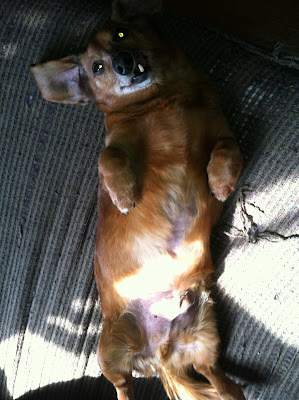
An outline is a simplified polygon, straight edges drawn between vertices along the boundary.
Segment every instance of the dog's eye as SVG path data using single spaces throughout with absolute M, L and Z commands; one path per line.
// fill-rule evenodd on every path
M 103 62 L 99 61 L 95 62 L 94 61 L 92 68 L 94 74 L 98 74 L 103 72 L 104 68 Z
M 124 28 L 123 30 L 122 28 L 117 30 L 114 36 L 114 40 L 117 41 L 123 40 L 127 38 L 128 34 L 128 33 Z

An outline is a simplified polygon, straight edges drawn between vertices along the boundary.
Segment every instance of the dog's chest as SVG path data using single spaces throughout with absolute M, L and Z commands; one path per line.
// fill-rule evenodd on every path
M 142 155 L 144 164 L 144 196 L 148 188 L 150 192 L 154 191 L 161 204 L 165 213 L 171 221 L 179 217 L 181 222 L 187 215 L 194 214 L 194 200 L 196 188 L 194 184 L 194 174 L 190 172 L 192 168 L 194 156 L 192 150 L 192 145 L 194 134 L 194 125 L 190 122 L 189 113 L 182 107 L 178 107 L 174 110 L 158 111 L 149 114 L 140 124 L 140 128 L 144 135 L 146 144 L 145 149 Z
M 138 179 L 141 183 L 141 197 L 136 210 L 138 216 L 142 222 L 142 230 L 136 230 L 134 234 L 134 242 L 136 246 L 136 259 L 143 265 L 149 263 L 153 264 L 152 260 L 159 261 L 162 253 L 162 259 L 165 254 L 175 255 L 180 249 L 193 224 L 199 213 L 199 199 L 206 189 L 207 181 L 205 166 L 202 172 L 195 158 L 201 150 L 200 141 L 201 136 L 199 131 L 199 139 L 196 143 L 196 152 L 194 157 L 193 151 L 194 133 L 194 120 L 191 113 L 182 107 L 174 110 L 161 111 L 153 112 L 131 125 L 129 131 L 134 129 L 139 132 L 141 146 L 137 146 L 136 156 L 138 161 L 135 169 Z M 171 263 L 177 264 L 172 258 Z M 199 182 L 201 176 L 203 176 L 202 182 Z M 170 272 L 174 270 L 173 265 Z
M 153 166 L 162 168 L 167 164 L 171 165 L 184 164 L 186 163 L 187 150 L 188 147 L 190 126 L 185 108 L 178 107 L 174 110 L 159 110 L 151 112 L 142 120 L 140 125 L 147 142 L 148 158 L 148 163 Z

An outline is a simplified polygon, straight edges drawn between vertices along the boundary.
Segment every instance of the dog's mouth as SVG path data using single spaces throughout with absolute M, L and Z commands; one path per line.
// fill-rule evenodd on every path
M 133 84 L 139 84 L 143 82 L 148 79 L 150 70 L 147 60 L 144 56 L 139 56 L 135 61 L 135 68 L 133 72 L 132 83 Z
M 131 53 L 122 51 L 113 59 L 112 64 L 114 71 L 117 73 L 118 79 L 121 85 L 121 89 L 127 88 L 131 86 L 139 85 L 145 82 L 150 80 L 150 68 L 148 60 L 145 55 L 141 54 L 134 56 Z

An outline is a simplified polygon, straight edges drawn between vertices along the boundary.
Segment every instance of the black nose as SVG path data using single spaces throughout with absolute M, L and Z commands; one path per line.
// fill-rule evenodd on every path
M 113 69 L 119 74 L 122 75 L 127 75 L 133 72 L 134 64 L 133 58 L 132 57 L 129 53 L 125 52 L 120 52 L 112 62 Z

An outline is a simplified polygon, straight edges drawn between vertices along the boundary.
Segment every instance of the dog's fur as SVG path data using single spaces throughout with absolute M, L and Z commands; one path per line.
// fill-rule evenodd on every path
M 99 159 L 100 185 L 98 199 L 98 230 L 95 259 L 95 274 L 105 321 L 98 348 L 98 360 L 104 374 L 115 386 L 119 400 L 133 400 L 132 370 L 137 370 L 148 376 L 158 372 L 170 398 L 239 400 L 244 399 L 242 392 L 224 373 L 218 364 L 219 342 L 213 305 L 209 292 L 212 282 L 213 266 L 210 253 L 210 234 L 221 213 L 222 203 L 234 189 L 242 164 L 242 158 L 232 132 L 219 108 L 214 90 L 199 73 L 193 70 L 182 53 L 162 40 L 152 28 L 151 15 L 160 1 L 144 2 L 145 8 L 137 13 L 138 7 L 136 0 L 115 3 L 113 17 L 97 34 L 84 53 L 77 57 L 72 56 L 31 67 L 44 98 L 51 101 L 70 103 L 86 103 L 91 100 L 104 112 L 107 131 L 106 147 Z M 210 383 L 195 378 L 190 372 L 191 367 L 207 378 Z

